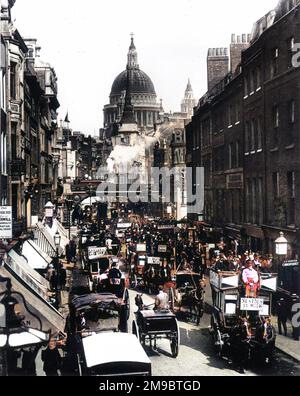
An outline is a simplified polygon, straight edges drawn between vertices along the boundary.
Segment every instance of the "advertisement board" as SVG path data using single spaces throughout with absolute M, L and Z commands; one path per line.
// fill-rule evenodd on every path
M 89 260 L 94 260 L 99 259 L 106 255 L 107 255 L 107 248 L 105 247 L 88 247 L 88 256 Z
M 161 264 L 161 258 L 157 257 L 148 257 L 148 264 L 153 265 L 157 265 Z
M 146 244 L 137 244 L 136 247 L 136 252 L 146 252 Z
M 166 253 L 167 251 L 167 246 L 165 245 L 159 245 L 158 248 L 158 252 L 161 253 Z
M 12 239 L 12 207 L 10 206 L 0 206 L 0 239 Z
M 264 301 L 263 299 L 249 298 L 241 298 L 241 300 L 240 309 L 246 311 L 256 311 L 258 312 L 263 311 L 264 307 Z

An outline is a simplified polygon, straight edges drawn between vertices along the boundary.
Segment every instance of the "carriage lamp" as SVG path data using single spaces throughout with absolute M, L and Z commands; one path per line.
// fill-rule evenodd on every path
M 61 241 L 61 237 L 58 231 L 57 231 L 55 235 L 54 236 L 54 242 L 57 249 L 58 249 L 58 248 L 60 245 Z
M 280 232 L 280 236 L 275 241 L 276 254 L 280 256 L 285 256 L 287 255 L 288 247 L 288 242 L 286 238 L 284 237 L 284 233 L 282 232 Z
M 29 309 L 24 297 L 21 293 L 12 291 L 12 284 L 10 278 L 5 278 L 0 275 L 0 283 L 6 283 L 6 290 L 0 294 L 0 352 L 2 359 L 2 365 L 0 365 L 0 375 L 8 376 L 7 357 L 7 352 L 12 349 L 16 349 L 41 346 L 43 345 L 47 345 L 50 339 L 50 332 L 43 332 L 41 319 L 32 312 Z M 16 305 L 21 305 L 20 300 L 22 301 L 22 308 L 38 321 L 39 325 L 39 329 L 32 328 L 25 324 L 25 317 L 16 311 Z M 20 297 L 19 300 L 16 299 L 13 295 Z

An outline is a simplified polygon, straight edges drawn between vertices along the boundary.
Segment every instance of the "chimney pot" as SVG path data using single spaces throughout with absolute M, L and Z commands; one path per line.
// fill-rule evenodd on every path
M 232 34 L 231 39 L 231 43 L 234 44 L 236 43 L 236 35 L 234 34 Z
M 248 42 L 246 40 L 246 34 L 243 34 L 242 37 L 242 42 L 244 43 Z

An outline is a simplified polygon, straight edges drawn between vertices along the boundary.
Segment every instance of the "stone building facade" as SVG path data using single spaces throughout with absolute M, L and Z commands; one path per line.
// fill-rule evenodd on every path
M 223 51 L 223 59 L 211 63 L 212 56 L 217 54 L 217 50 L 209 50 L 208 59 L 209 72 L 208 91 L 200 100 L 191 123 L 186 127 L 187 139 L 187 166 L 205 166 L 205 208 L 204 219 L 217 226 L 222 234 L 232 239 L 238 239 L 240 243 L 256 251 L 273 252 L 275 240 L 282 230 L 289 241 L 289 257 L 293 258 L 300 253 L 299 222 L 300 205 L 299 176 L 299 133 L 300 121 L 298 116 L 300 103 L 299 91 L 300 69 L 292 65 L 293 48 L 299 40 L 299 1 L 280 1 L 277 7 L 254 24 L 254 28 L 251 37 L 243 34 L 241 39 L 233 36 L 230 48 L 231 70 L 216 86 L 212 86 L 225 70 L 226 51 Z
M 57 166 L 52 155 L 52 149 L 53 137 L 56 132 L 56 111 L 59 106 L 57 98 L 57 79 L 54 69 L 48 64 L 41 62 L 39 58 L 39 48 L 35 39 L 24 39 L 12 23 L 11 12 L 14 1 L 1 1 L 1 23 L 0 27 L 1 39 L 1 176 L 1 203 L 12 207 L 13 223 L 13 235 L 17 237 L 28 230 L 42 213 L 44 205 L 52 198 L 57 186 Z

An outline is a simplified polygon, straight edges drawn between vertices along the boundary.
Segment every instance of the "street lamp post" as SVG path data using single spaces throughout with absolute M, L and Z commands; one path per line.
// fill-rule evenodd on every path
M 68 199 L 65 200 L 65 201 L 68 213 L 68 221 L 69 237 L 69 241 L 71 238 L 71 211 L 73 207 L 73 201 Z
M 6 283 L 6 290 L 0 294 L 0 372 L 0 376 L 8 376 L 10 368 L 8 364 L 8 354 L 15 349 L 34 347 L 40 347 L 44 345 L 47 345 L 50 339 L 50 332 L 43 332 L 41 319 L 28 309 L 28 307 L 24 297 L 21 293 L 12 291 L 12 284 L 10 278 L 5 278 L 0 275 L 0 283 Z M 23 303 L 22 306 L 32 316 L 36 319 L 39 324 L 39 329 L 32 328 L 26 325 L 25 324 L 25 317 L 15 311 L 15 306 L 21 304 L 19 300 Z M 19 298 L 12 297 L 14 295 Z
M 59 259 L 59 249 L 61 241 L 61 236 L 58 231 L 57 231 L 54 237 L 54 243 L 56 247 L 56 266 L 55 270 L 57 271 L 57 283 L 60 287 L 60 276 Z
M 277 256 L 279 256 L 280 263 L 279 264 L 281 265 L 284 259 L 287 255 L 288 247 L 288 242 L 286 238 L 284 237 L 284 233 L 282 232 L 280 232 L 280 236 L 275 240 L 275 251 Z

